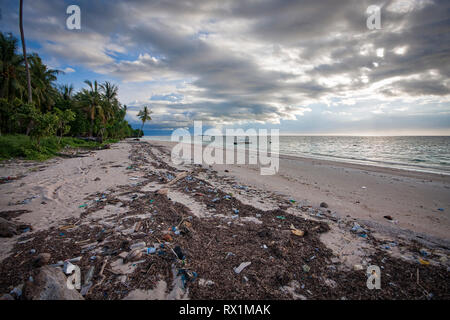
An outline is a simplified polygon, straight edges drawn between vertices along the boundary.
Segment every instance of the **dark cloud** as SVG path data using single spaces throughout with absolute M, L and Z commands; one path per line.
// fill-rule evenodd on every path
M 134 108 L 150 101 L 155 109 L 155 119 L 159 119 L 161 126 L 186 126 L 195 118 L 215 123 L 230 123 L 242 121 L 277 121 L 303 115 L 309 106 L 337 99 L 378 99 L 380 103 L 387 103 L 394 98 L 407 99 L 427 97 L 448 103 L 443 107 L 448 109 L 450 62 L 450 2 L 443 0 L 352 0 L 344 1 L 328 0 L 198 1 L 145 1 L 141 0 L 115 1 L 77 1 L 82 10 L 82 31 L 68 31 L 65 27 L 65 9 L 72 1 L 53 1 L 35 0 L 26 3 L 25 22 L 28 38 L 40 42 L 41 50 L 56 60 L 80 64 L 96 72 L 114 76 L 124 81 L 147 82 L 163 86 L 176 82 L 184 85 L 172 85 L 172 90 L 150 92 L 136 103 Z M 17 34 L 17 3 L 9 2 L 3 12 L 2 29 L 10 30 Z M 368 30 L 366 26 L 366 10 L 369 5 L 381 6 L 382 30 Z

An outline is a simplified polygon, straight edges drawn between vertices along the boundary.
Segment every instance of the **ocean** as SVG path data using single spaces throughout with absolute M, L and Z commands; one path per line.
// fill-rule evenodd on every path
M 450 175 L 450 136 L 352 136 L 279 136 L 279 153 L 281 154 L 336 161 L 378 166 L 425 172 L 429 172 Z M 171 141 L 171 136 L 145 136 L 144 139 Z M 243 144 L 238 144 L 238 148 L 247 148 L 250 146 Z

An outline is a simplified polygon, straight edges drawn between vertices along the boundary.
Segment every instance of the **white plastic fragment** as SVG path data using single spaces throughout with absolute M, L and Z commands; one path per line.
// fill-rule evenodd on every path
M 234 268 L 235 273 L 238 274 L 245 268 L 250 265 L 251 265 L 251 262 L 245 262 L 241 263 L 238 267 Z

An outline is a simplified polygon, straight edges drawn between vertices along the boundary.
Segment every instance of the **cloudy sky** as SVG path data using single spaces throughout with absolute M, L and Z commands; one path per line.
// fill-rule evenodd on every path
M 85 79 L 110 80 L 120 85 L 120 101 L 129 106 L 128 121 L 137 123 L 136 113 L 142 105 L 149 105 L 153 111 L 153 121 L 144 127 L 152 134 L 168 133 L 175 128 L 192 126 L 192 120 L 202 120 L 208 125 L 217 127 L 278 128 L 285 134 L 450 134 L 450 0 L 397 0 L 393 1 L 363 0 L 306 0 L 194 1 L 92 0 L 25 0 L 24 25 L 28 48 L 40 54 L 51 67 L 65 71 L 59 82 L 73 84 L 76 89 L 81 88 Z M 1 30 L 19 36 L 18 17 L 18 1 L 0 0 L 2 17 L 0 21 Z M 81 30 L 68 30 L 66 26 L 66 9 L 71 3 L 81 7 Z M 371 5 L 378 5 L 381 9 L 381 29 L 368 30 L 366 9 Z

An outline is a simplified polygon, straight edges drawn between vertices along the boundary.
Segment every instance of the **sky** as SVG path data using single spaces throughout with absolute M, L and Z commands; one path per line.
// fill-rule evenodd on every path
M 119 85 L 119 100 L 128 106 L 127 121 L 139 128 L 138 110 L 147 104 L 153 112 L 151 121 L 145 125 L 146 134 L 170 134 L 174 129 L 192 127 L 194 120 L 201 120 L 205 126 L 220 128 L 277 128 L 283 134 L 402 135 L 450 135 L 450 0 L 397 0 L 393 1 L 361 0 L 289 0 L 207 0 L 179 1 L 105 0 L 24 0 L 24 27 L 28 51 L 38 53 L 50 67 L 64 71 L 57 81 L 61 84 L 73 84 L 76 89 L 83 88 L 85 80 L 111 81 Z M 1 15 L 0 28 L 2 32 L 11 32 L 20 39 L 18 20 L 18 1 L 0 0 Z M 81 10 L 81 30 L 69 30 L 65 24 L 70 15 L 66 13 L 68 5 L 78 5 Z M 380 7 L 381 29 L 368 29 L 366 22 L 369 16 L 367 9 L 371 4 Z

